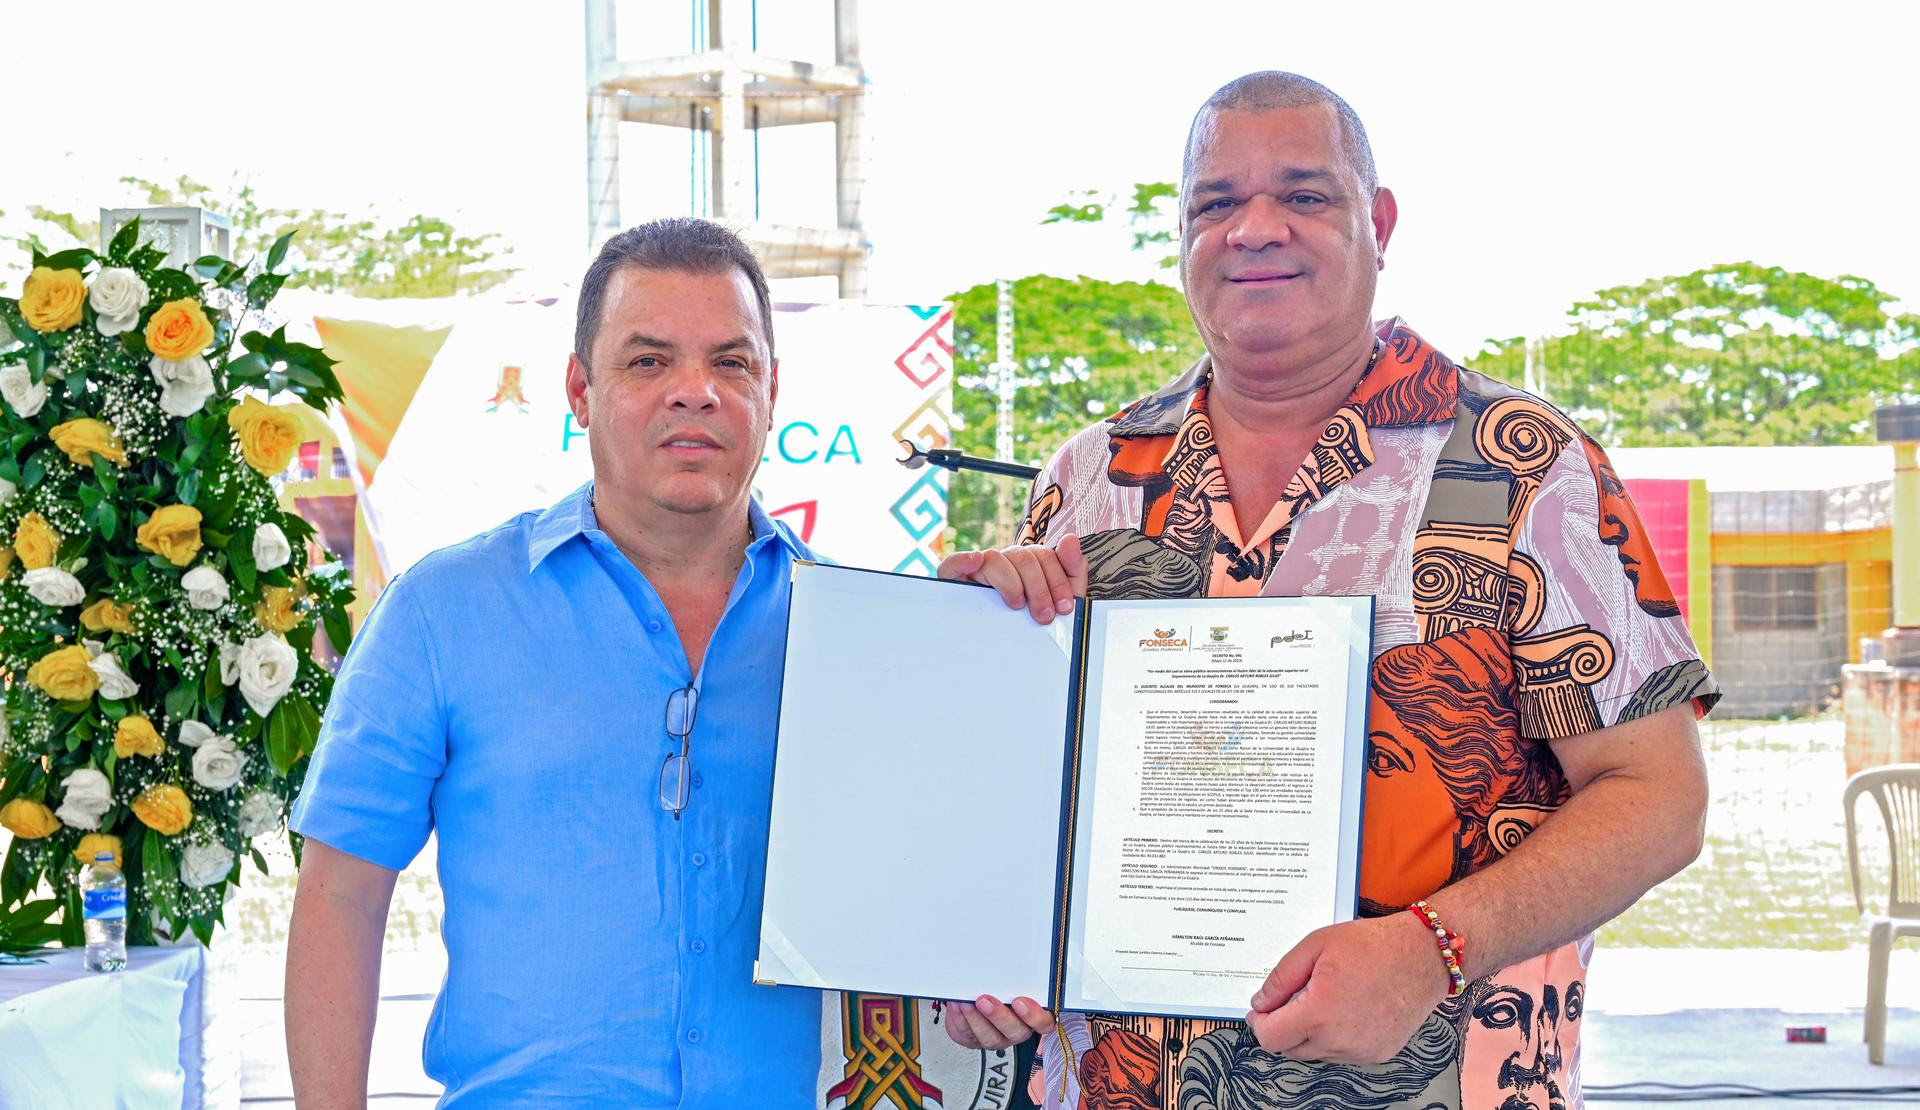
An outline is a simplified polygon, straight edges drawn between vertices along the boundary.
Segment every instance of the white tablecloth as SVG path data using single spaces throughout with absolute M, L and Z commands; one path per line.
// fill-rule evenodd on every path
M 209 956 L 199 945 L 130 948 L 128 968 L 116 973 L 88 973 L 82 965 L 83 950 L 67 949 L 42 954 L 44 963 L 0 964 L 0 1109 L 54 1110 L 65 1107 L 198 1108 L 208 1102 L 205 1033 L 209 1024 L 205 981 Z

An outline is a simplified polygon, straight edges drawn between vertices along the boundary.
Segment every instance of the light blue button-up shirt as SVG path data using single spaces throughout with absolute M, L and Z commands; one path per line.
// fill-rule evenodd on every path
M 425 1070 L 446 1087 L 442 1106 L 811 1107 L 817 1104 L 821 1000 L 817 991 L 753 986 L 792 560 L 814 558 L 790 531 L 751 506 L 752 541 L 700 671 L 689 802 L 679 822 L 657 801 L 661 759 L 679 746 L 664 730 L 667 697 L 694 678 L 670 615 L 652 586 L 596 524 L 588 485 L 554 505 L 427 558 L 390 584 L 347 656 L 291 825 L 301 834 L 390 869 L 403 869 L 436 832 L 448 971 L 425 1034 Z

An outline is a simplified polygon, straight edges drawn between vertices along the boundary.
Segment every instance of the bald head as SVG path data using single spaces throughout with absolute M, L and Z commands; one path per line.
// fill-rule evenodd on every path
M 1183 159 L 1182 192 L 1190 183 L 1194 156 L 1211 117 L 1217 112 L 1230 110 L 1260 113 L 1277 109 L 1329 104 L 1339 120 L 1342 146 L 1350 165 L 1368 197 L 1378 188 L 1378 175 L 1364 125 L 1349 104 L 1324 85 L 1303 76 L 1283 71 L 1260 71 L 1244 75 L 1221 87 L 1204 103 L 1192 121 Z

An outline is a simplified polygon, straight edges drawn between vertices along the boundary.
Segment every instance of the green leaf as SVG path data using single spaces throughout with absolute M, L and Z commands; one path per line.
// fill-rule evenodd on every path
M 180 504 L 193 505 L 197 500 L 200 488 L 200 472 L 196 470 L 189 470 L 180 476 L 176 485 L 176 493 Z
M 224 694 L 225 688 L 221 675 L 221 664 L 217 648 L 210 652 L 202 684 L 202 695 L 209 704 Z
M 46 258 L 43 264 L 52 269 L 84 270 L 86 266 L 98 257 L 94 252 L 84 246 L 62 251 Z
M 342 608 L 330 606 L 322 610 L 321 615 L 323 625 L 328 641 L 336 653 L 345 656 L 352 639 L 351 623 L 346 612 Z
M 273 244 L 268 253 L 266 264 L 266 270 L 270 272 L 277 271 L 284 260 L 289 246 L 298 231 L 288 231 L 280 236 Z
M 192 263 L 192 268 L 204 278 L 214 280 L 229 265 L 228 261 L 216 255 L 209 255 L 201 256 Z
M 198 695 L 194 684 L 187 682 L 177 683 L 166 696 L 164 703 L 169 717 L 177 721 L 189 719 L 197 703 Z
M 39 484 L 45 473 L 44 465 L 41 461 L 41 453 L 37 453 L 22 467 L 22 487 L 31 490 Z
M 249 852 L 253 862 L 262 875 L 266 875 L 270 874 L 267 860 L 257 847 L 250 847 Z
M 60 931 L 61 943 L 68 947 L 82 947 L 85 943 L 83 914 L 81 909 L 79 888 L 75 884 L 67 893 Z
M 299 753 L 287 703 L 284 699 L 268 716 L 266 724 L 266 743 L 270 760 L 276 771 L 283 776 L 289 773 L 297 760 Z
M 108 253 L 111 258 L 124 261 L 135 246 L 138 240 L 140 220 L 136 215 L 118 230 L 109 245 Z

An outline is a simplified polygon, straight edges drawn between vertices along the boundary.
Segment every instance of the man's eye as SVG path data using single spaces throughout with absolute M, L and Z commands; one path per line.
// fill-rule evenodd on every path
M 1195 215 L 1218 214 L 1223 212 L 1237 203 L 1233 198 L 1220 198 L 1199 206 Z
M 1289 198 L 1290 203 L 1304 207 L 1322 205 L 1326 203 L 1325 198 L 1309 194 L 1297 194 Z
M 663 364 L 662 360 L 655 356 L 643 355 L 633 360 L 630 365 L 634 367 L 650 369 L 659 367 Z

